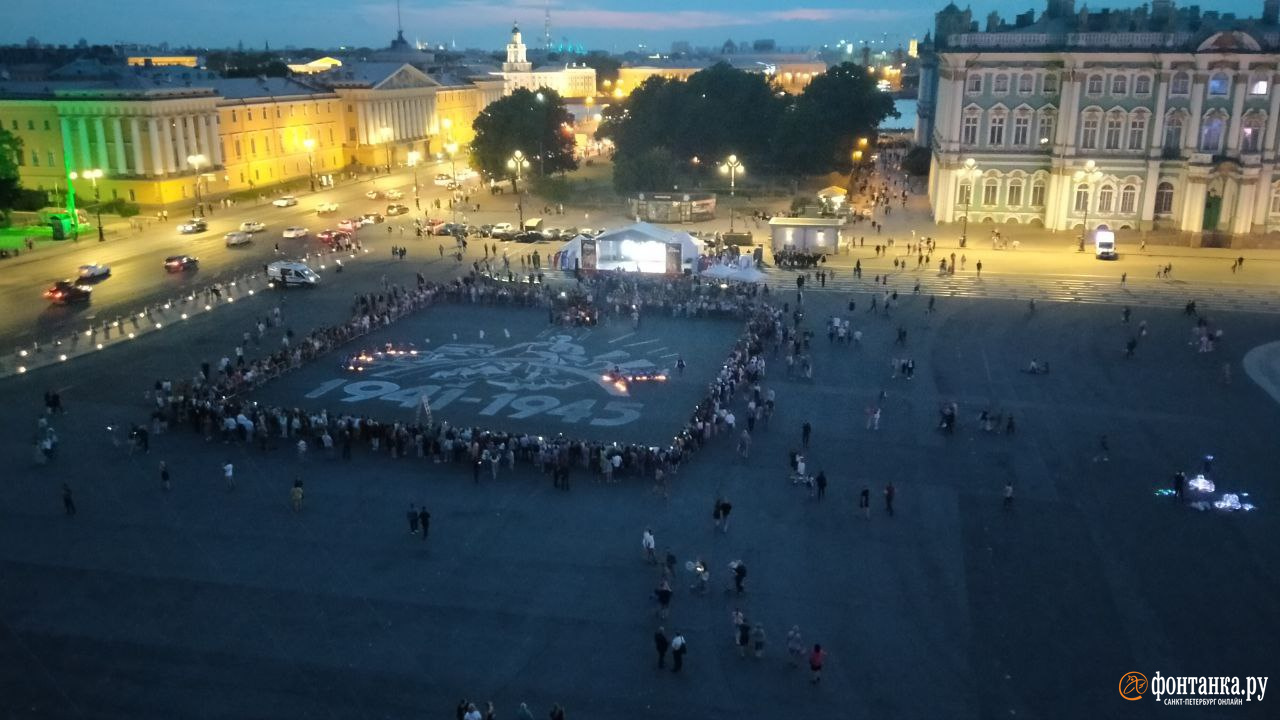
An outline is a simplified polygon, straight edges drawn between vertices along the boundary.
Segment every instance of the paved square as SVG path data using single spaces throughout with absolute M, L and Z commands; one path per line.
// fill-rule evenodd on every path
M 588 328 L 549 324 L 546 310 L 443 303 L 398 322 L 347 348 L 263 388 L 255 397 L 271 404 L 410 421 L 420 414 L 421 398 L 426 395 L 435 421 L 445 420 L 456 426 L 479 426 L 494 430 L 666 446 L 687 419 L 693 404 L 702 398 L 741 329 L 739 320 L 645 316 L 637 330 L 629 319 L 615 319 Z M 413 354 L 377 355 L 362 373 L 343 368 L 344 360 L 358 349 L 385 349 L 387 345 Z M 624 375 L 662 372 L 667 380 L 619 383 L 608 377 L 616 368 Z M 677 360 L 682 356 L 687 366 L 683 373 L 677 372 Z

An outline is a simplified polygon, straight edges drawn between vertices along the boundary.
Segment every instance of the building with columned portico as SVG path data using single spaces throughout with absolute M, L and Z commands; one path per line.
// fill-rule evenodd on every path
M 1091 12 L 1069 0 L 1050 0 L 1042 16 L 1030 11 L 1008 21 L 993 13 L 980 28 L 969 12 L 950 4 L 936 15 L 935 32 L 923 45 L 917 142 L 933 148 L 928 192 L 936 221 L 995 224 L 1027 224 L 1061 230 L 1099 227 L 1207 232 L 1212 237 L 1280 230 L 1280 173 L 1277 169 L 1277 130 L 1280 120 L 1280 0 L 1260 0 L 1261 17 L 1243 18 L 1162 0 L 1131 10 Z

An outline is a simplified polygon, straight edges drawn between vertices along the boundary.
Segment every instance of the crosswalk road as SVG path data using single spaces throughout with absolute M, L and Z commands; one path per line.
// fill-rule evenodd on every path
M 1065 275 L 988 274 L 978 279 L 972 272 L 954 276 L 940 276 L 935 273 L 902 272 L 890 275 L 886 285 L 877 286 L 870 274 L 856 280 L 848 269 L 840 269 L 834 278 L 829 276 L 825 287 L 821 287 L 811 272 L 805 283 L 806 292 L 821 292 L 853 294 L 860 304 L 869 301 L 870 294 L 887 289 L 910 295 L 919 281 L 922 296 L 935 295 L 940 299 L 955 297 L 1050 302 L 1109 304 L 1182 309 L 1189 300 L 1195 299 L 1199 310 L 1227 310 L 1270 313 L 1280 313 L 1280 289 L 1257 285 L 1219 285 L 1185 282 L 1176 280 L 1131 282 L 1123 288 L 1113 279 L 1105 280 Z M 771 289 L 794 293 L 797 271 L 769 267 L 766 272 Z

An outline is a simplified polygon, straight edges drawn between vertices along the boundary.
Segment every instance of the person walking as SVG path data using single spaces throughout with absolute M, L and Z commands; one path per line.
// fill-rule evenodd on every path
M 802 446 L 806 451 L 809 447 L 809 442 L 810 440 L 812 427 L 809 421 L 806 420 L 802 425 Z
M 736 633 L 736 643 L 740 657 L 745 657 L 750 643 L 751 627 L 745 616 L 739 611 L 734 610 L 734 618 Z
M 1127 272 L 1123 272 L 1121 277 L 1120 284 L 1122 288 L 1126 287 L 1127 279 Z
M 430 513 L 423 504 L 418 511 L 418 521 L 421 533 L 422 540 L 425 542 L 429 534 L 430 520 Z
M 659 585 L 654 593 L 659 605 L 657 615 L 664 620 L 669 616 L 669 608 L 673 593 L 668 579 L 665 577 L 660 580 Z
M 295 478 L 290 494 L 292 509 L 295 514 L 300 512 L 303 503 L 304 493 L 302 481 L 300 478 Z
M 676 630 L 670 644 L 673 662 L 672 673 L 678 673 L 682 670 L 684 656 L 687 651 L 687 644 L 685 638 L 681 632 Z
M 733 506 L 727 499 L 721 497 L 716 500 L 716 510 L 719 517 L 718 526 L 722 534 L 727 534 L 729 522 L 729 516 Z
M 896 494 L 896 490 L 892 482 L 886 484 L 884 491 L 885 504 L 887 513 L 891 518 L 894 514 L 893 504 Z
M 223 474 L 225 483 L 229 492 L 235 488 L 234 469 L 232 462 L 226 462 L 223 466 Z
M 171 489 L 171 485 L 170 474 L 165 461 L 159 461 L 159 471 L 162 490 L 167 491 Z
M 1003 494 L 1003 507 L 1006 509 L 1011 509 L 1013 505 L 1014 491 L 1013 484 L 1011 480 L 1005 482 Z
M 419 515 L 415 504 L 411 503 L 407 512 L 406 517 L 408 521 L 409 529 L 409 533 L 415 536 L 418 532 Z
M 762 658 L 766 642 L 766 633 L 761 623 L 757 623 L 752 627 L 751 634 L 751 638 L 754 657 L 758 659 Z
M 816 478 L 815 485 L 815 495 L 816 499 L 820 500 L 824 498 L 828 482 L 825 472 L 826 471 L 820 470 Z
M 811 684 L 820 684 L 823 667 L 827 655 L 820 644 L 815 644 L 809 656 L 809 665 L 811 672 Z
M 61 491 L 62 499 L 65 513 L 68 517 L 76 515 L 77 511 L 74 501 L 72 491 L 67 483 L 63 483 Z
M 657 560 L 655 551 L 656 545 L 656 540 L 650 528 L 646 527 L 642 535 L 642 545 L 645 555 L 646 561 L 652 564 L 656 564 Z
M 664 669 L 665 665 L 666 657 L 670 644 L 663 627 L 659 626 L 654 634 L 654 640 L 655 648 L 658 656 L 657 669 Z
M 1186 481 L 1186 474 L 1180 471 L 1174 474 L 1173 481 L 1175 498 L 1178 503 L 1182 503 L 1184 498 L 1184 493 Z
M 800 630 L 799 625 L 793 625 L 786 635 L 786 643 L 790 666 L 794 668 L 799 667 L 801 659 L 804 653 L 804 647 Z

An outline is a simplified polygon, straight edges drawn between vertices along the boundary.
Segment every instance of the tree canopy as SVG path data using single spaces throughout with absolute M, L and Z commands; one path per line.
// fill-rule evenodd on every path
M 605 108 L 599 136 L 613 140 L 616 166 L 629 175 L 617 184 L 620 189 L 635 180 L 635 170 L 650 164 L 641 158 L 653 148 L 666 148 L 679 166 L 697 157 L 709 167 L 735 153 L 749 168 L 793 174 L 818 174 L 850 168 L 852 149 L 858 137 L 873 138 L 880 121 L 896 114 L 891 96 L 877 90 L 875 82 L 860 65 L 845 63 L 817 76 L 798 97 L 779 91 L 764 74 L 744 72 L 722 62 L 692 75 L 686 82 L 651 76 L 624 101 Z
M 13 210 L 21 195 L 17 159 L 24 150 L 21 138 L 0 127 L 0 220 L 7 220 L 12 209 Z
M 560 95 L 547 87 L 532 91 L 522 88 L 487 106 L 473 121 L 475 136 L 471 143 L 472 164 L 491 179 L 509 178 L 514 181 L 514 174 L 506 164 L 518 149 L 528 160 L 530 167 L 522 172 L 522 176 L 544 175 L 576 169 L 577 163 L 574 152 L 573 116 L 568 112 Z

